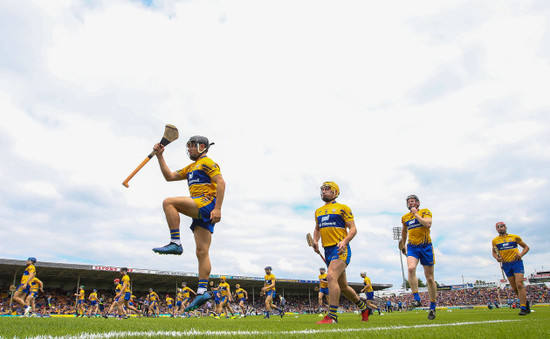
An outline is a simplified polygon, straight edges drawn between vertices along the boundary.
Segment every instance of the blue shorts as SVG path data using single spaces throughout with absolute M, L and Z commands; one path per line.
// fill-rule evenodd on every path
M 507 277 L 511 277 L 515 275 L 514 274 L 518 273 L 519 274 L 524 274 L 524 268 L 523 261 L 521 260 L 519 261 L 507 262 L 503 262 L 502 264 L 502 268 Z
M 115 297 L 114 300 L 114 302 L 118 302 L 119 298 L 120 297 Z
M 433 266 L 435 263 L 434 255 L 433 251 L 433 247 L 431 243 L 427 244 L 423 244 L 417 245 L 407 244 L 407 256 L 411 256 L 417 259 L 419 259 L 422 266 Z
M 220 297 L 220 303 L 224 303 L 227 302 L 227 296 L 224 296 Z
M 266 292 L 266 297 L 271 296 L 273 298 L 275 298 L 276 294 L 276 291 L 274 290 L 270 290 Z
M 367 300 L 373 300 L 374 298 L 374 292 L 366 292 Z
M 180 307 L 182 305 L 182 301 L 177 301 L 176 304 L 177 307 Z
M 337 245 L 326 247 L 325 248 L 324 246 L 326 263 L 327 267 L 328 267 L 331 261 L 337 259 L 343 260 L 346 264 L 347 266 L 350 262 L 351 258 L 351 249 L 348 243 L 346 250 L 343 253 L 339 254 Z
M 79 304 L 83 304 L 84 302 L 84 300 L 78 300 L 77 304 L 78 303 Z
M 95 301 L 91 301 L 91 306 L 93 306 L 97 305 L 97 301 L 93 300 Z
M 216 203 L 216 198 L 211 197 L 207 196 L 201 196 L 199 197 L 192 197 L 192 198 L 199 209 L 199 217 L 195 219 L 195 218 L 192 219 L 192 223 L 190 227 L 191 230 L 194 231 L 195 227 L 198 226 L 208 230 L 212 234 L 214 230 L 214 224 L 210 218 L 210 215 L 214 208 Z
M 131 298 L 131 292 L 126 292 L 124 296 L 124 300 L 125 300 L 129 301 Z
M 247 300 L 244 298 L 240 298 L 239 300 L 239 304 L 240 302 L 244 302 Z
M 38 291 L 31 291 L 29 294 L 29 296 L 33 298 L 37 297 L 38 293 Z
M 183 299 L 183 303 L 188 302 L 191 300 L 189 299 L 191 298 L 187 297 Z
M 25 294 L 29 293 L 30 289 L 30 285 L 24 284 L 20 284 L 17 289 L 16 291 L 19 292 L 21 292 Z
M 319 291 L 319 293 L 322 293 L 326 295 L 329 295 L 329 289 L 327 288 L 320 288 Z
M 167 308 L 172 309 L 173 307 L 173 305 L 171 304 L 167 306 L 169 307 Z

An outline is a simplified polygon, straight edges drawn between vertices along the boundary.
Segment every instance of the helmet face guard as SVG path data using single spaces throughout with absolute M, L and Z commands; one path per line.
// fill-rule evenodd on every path
M 195 145 L 199 154 L 202 154 L 207 152 L 210 146 L 216 144 L 214 143 L 210 143 L 207 137 L 196 135 L 191 137 L 190 138 L 187 143 L 187 148 L 188 148 L 193 145 Z M 189 153 L 189 149 L 188 151 L 188 155 L 191 159 L 192 160 L 197 160 L 198 158 L 199 157 L 191 156 Z M 201 150 L 201 144 L 205 146 Z

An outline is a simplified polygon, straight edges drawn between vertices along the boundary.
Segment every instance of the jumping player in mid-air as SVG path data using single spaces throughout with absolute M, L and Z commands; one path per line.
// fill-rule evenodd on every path
M 186 312 L 196 309 L 208 301 L 211 297 L 207 289 L 211 270 L 211 264 L 209 253 L 214 225 L 221 220 L 221 209 L 225 192 L 225 182 L 222 176 L 218 165 L 206 155 L 212 144 L 205 136 L 192 136 L 187 143 L 187 150 L 189 157 L 193 162 L 182 169 L 174 172 L 170 170 L 163 157 L 164 146 L 158 142 L 154 147 L 161 171 L 166 181 L 172 181 L 187 180 L 191 197 L 176 197 L 166 198 L 162 204 L 170 232 L 171 239 L 168 245 L 153 249 L 154 252 L 161 254 L 174 254 L 179 255 L 183 253 L 180 237 L 180 213 L 192 218 L 191 230 L 194 234 L 198 264 L 199 283 L 196 297 L 190 305 L 185 308 Z
M 341 293 L 349 300 L 353 302 L 361 311 L 362 321 L 368 321 L 369 312 L 365 304 L 348 284 L 345 270 L 351 259 L 351 249 L 349 243 L 355 236 L 357 232 L 353 215 L 350 208 L 346 205 L 336 202 L 336 199 L 339 195 L 340 190 L 337 184 L 328 180 L 321 185 L 321 199 L 325 202 L 324 206 L 318 208 L 315 212 L 315 228 L 313 236 L 313 248 L 315 252 L 320 253 L 318 243 L 321 238 L 324 249 L 326 262 L 328 269 L 327 277 L 329 290 L 329 312 L 318 324 L 326 324 L 337 323 L 338 318 L 337 313 Z
M 31 310 L 31 308 L 25 300 L 26 295 L 29 293 L 32 281 L 36 275 L 36 269 L 34 265 L 36 262 L 36 258 L 32 257 L 28 257 L 26 264 L 26 267 L 22 276 L 20 285 L 17 288 L 14 294 L 13 299 L 18 303 L 24 307 L 24 315 L 27 316 Z

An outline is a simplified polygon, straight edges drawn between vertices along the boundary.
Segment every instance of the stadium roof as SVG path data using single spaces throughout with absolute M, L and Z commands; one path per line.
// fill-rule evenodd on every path
M 112 280 L 120 277 L 120 267 L 96 265 L 90 265 L 44 262 L 36 263 L 37 276 L 44 282 L 45 288 L 59 288 L 65 290 L 74 290 L 79 285 L 84 285 L 88 288 L 107 289 L 113 289 Z M 173 291 L 184 281 L 191 287 L 198 285 L 198 274 L 189 272 L 169 271 L 134 268 L 128 267 L 128 272 L 132 279 L 132 290 L 137 291 L 147 291 L 150 287 L 157 291 Z M 18 285 L 26 265 L 26 260 L 0 259 L 0 287 L 3 291 L 11 285 Z M 288 279 L 277 278 L 277 290 L 282 291 L 286 294 L 301 294 L 313 291 L 318 287 L 318 280 Z M 263 277 L 251 277 L 232 275 L 225 275 L 230 285 L 239 284 L 250 293 L 255 290 L 258 294 L 263 284 Z M 380 290 L 392 287 L 392 284 L 381 284 L 373 283 L 373 290 Z M 363 288 L 363 283 L 350 282 L 350 286 L 356 290 Z M 223 275 L 217 274 L 212 274 L 211 279 L 218 279 Z

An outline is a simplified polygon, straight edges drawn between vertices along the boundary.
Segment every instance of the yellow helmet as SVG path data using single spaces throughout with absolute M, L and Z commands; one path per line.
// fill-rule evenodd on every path
M 225 276 L 221 276 L 220 279 L 222 280 L 226 280 L 226 277 Z
M 321 185 L 321 189 L 322 191 L 323 187 L 329 187 L 332 191 L 334 195 L 334 199 L 336 199 L 339 195 L 340 191 L 338 185 L 334 182 L 330 181 L 326 181 Z M 321 191 L 321 195 L 322 197 L 322 193 Z

